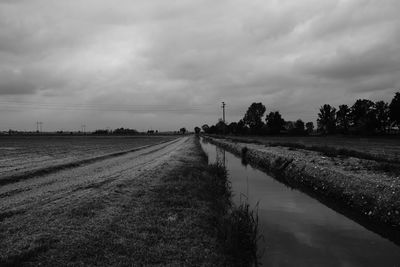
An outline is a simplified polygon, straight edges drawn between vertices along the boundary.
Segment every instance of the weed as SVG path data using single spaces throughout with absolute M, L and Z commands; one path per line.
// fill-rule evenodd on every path
M 373 164 L 369 164 L 365 166 L 368 170 L 376 171 L 380 172 L 384 172 L 390 175 L 397 176 L 399 176 L 400 174 L 400 165 L 398 164 L 389 163 L 385 162 L 378 162 L 380 163 Z
M 227 254 L 232 256 L 234 260 L 234 264 L 237 266 L 250 266 L 257 265 L 257 244 L 259 239 L 258 226 L 258 209 L 252 210 L 247 202 L 243 202 L 238 206 L 233 207 L 230 213 L 226 215 L 222 234 L 227 252 Z
M 245 157 L 247 155 L 248 149 L 246 146 L 242 148 L 241 153 L 242 157 Z
M 217 227 L 220 240 L 223 242 L 226 253 L 230 259 L 229 266 L 252 266 L 257 265 L 257 243 L 259 239 L 258 228 L 258 209 L 252 210 L 247 202 L 243 202 L 238 206 L 231 205 L 231 189 L 226 168 L 220 164 L 209 164 L 208 169 L 209 173 L 214 177 L 212 187 L 220 198 L 220 202 L 225 203 L 225 209 L 219 209 L 224 212 L 217 219 Z
M 302 144 L 298 143 L 285 143 L 287 142 L 283 143 L 275 142 L 273 143 L 269 143 L 268 145 L 272 147 L 280 146 L 285 147 L 295 148 L 300 149 L 306 149 L 306 146 Z

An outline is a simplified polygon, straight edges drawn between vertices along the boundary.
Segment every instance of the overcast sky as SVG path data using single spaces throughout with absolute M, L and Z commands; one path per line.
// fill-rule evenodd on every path
M 42 121 L 44 130 L 67 130 L 78 129 L 85 123 L 88 129 L 126 127 L 146 130 L 150 128 L 163 130 L 215 123 L 221 116 L 221 101 L 227 102 L 227 121 L 238 121 L 252 102 L 264 102 L 268 111 L 279 110 L 287 120 L 315 121 L 320 106 L 325 103 L 351 105 L 358 98 L 389 101 L 400 88 L 400 0 L 262 0 L 258 1 L 220 0 L 123 1 L 95 0 L 72 1 L 36 0 L 0 0 L 0 130 L 13 129 L 25 130 L 36 129 L 36 121 Z

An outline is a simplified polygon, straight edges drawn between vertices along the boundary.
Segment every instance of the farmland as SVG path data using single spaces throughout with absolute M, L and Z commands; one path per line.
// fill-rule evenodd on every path
M 64 136 L 1 136 L 0 141 L 0 183 L 6 179 L 11 179 L 16 176 L 20 177 L 31 173 L 72 163 L 130 150 L 138 148 L 142 146 L 150 145 L 171 140 L 175 137 L 169 136 L 154 136 L 132 137 L 110 137 L 76 136 L 72 137 Z
M 96 151 L 95 147 L 105 146 L 113 153 L 119 148 L 126 149 L 152 143 L 153 145 L 123 154 L 105 158 L 49 173 L 42 173 L 28 179 L 8 183 L 0 186 L 0 266 L 62 266 L 66 265 L 123 266 L 164 265 L 179 266 L 186 265 L 223 266 L 224 254 L 217 239 L 215 226 L 212 222 L 218 214 L 216 202 L 219 198 L 210 191 L 206 159 L 194 137 L 183 137 L 161 143 L 166 138 L 124 139 L 75 140 L 71 142 L 83 149 L 88 142 L 92 142 L 85 152 L 78 155 L 97 155 L 105 150 Z M 31 145 L 32 151 L 39 151 L 44 155 L 47 150 L 47 145 L 51 146 L 58 158 L 62 158 L 61 154 L 68 155 L 70 148 L 62 142 L 57 143 L 43 139 L 36 144 L 42 144 L 41 148 L 37 145 Z M 14 140 L 14 147 L 20 144 Z M 118 146 L 113 146 L 114 140 Z
M 44 266 L 85 265 L 116 266 L 136 264 L 140 266 L 154 265 L 191 266 L 227 266 L 226 262 L 234 261 L 226 250 L 227 245 L 221 238 L 221 223 L 231 222 L 225 218 L 228 204 L 224 195 L 213 182 L 222 180 L 214 177 L 197 139 L 191 136 L 84 137 L 5 137 L 1 139 L 0 212 L 0 266 Z M 387 225 L 393 228 L 391 239 L 397 243 L 400 239 L 398 234 L 399 218 L 399 182 L 395 173 L 370 168 L 385 163 L 356 157 L 330 156 L 314 150 L 318 143 L 311 143 L 314 137 L 302 140 L 301 147 L 292 139 L 272 139 L 242 137 L 241 143 L 238 139 L 212 139 L 215 143 L 240 156 L 246 146 L 246 159 L 272 172 L 276 178 L 293 187 L 302 189 L 319 199 L 327 199 L 344 206 L 368 220 L 376 222 L 378 227 Z M 390 141 L 372 146 L 370 141 L 357 140 L 351 148 L 360 152 L 367 153 L 362 148 L 364 144 L 372 151 L 378 151 L 377 146 L 397 151 L 398 145 L 390 147 Z M 349 150 L 351 141 L 343 140 L 342 146 Z M 391 166 L 396 167 L 395 152 L 392 152 Z M 279 242 L 271 236 L 267 241 Z M 274 223 L 273 214 L 267 214 Z M 264 177 L 259 181 L 264 183 Z
M 267 136 L 263 137 L 257 136 L 232 136 L 231 139 L 235 141 L 258 143 L 266 145 L 273 145 L 285 147 L 295 147 L 299 145 L 305 146 L 302 149 L 313 150 L 317 147 L 324 148 L 333 148 L 338 150 L 343 149 L 358 152 L 364 155 L 368 154 L 369 155 L 383 160 L 384 161 L 389 161 L 400 162 L 400 139 L 395 137 L 390 138 L 372 137 L 345 137 L 323 136 L 319 137 L 307 136 Z

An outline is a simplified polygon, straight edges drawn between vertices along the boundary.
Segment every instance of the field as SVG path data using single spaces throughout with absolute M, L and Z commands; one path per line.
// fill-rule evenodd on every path
M 359 157 L 366 157 L 370 156 L 383 161 L 387 161 L 400 162 L 400 138 L 362 137 L 335 137 L 331 136 L 325 137 L 307 137 L 289 137 L 267 136 L 266 137 L 250 136 L 245 137 L 239 136 L 235 136 L 231 139 L 244 142 L 254 142 L 269 145 L 278 145 L 286 147 L 300 147 L 297 145 L 304 146 L 303 149 L 313 150 L 327 148 L 333 148 L 337 150 L 342 150 L 345 154 L 345 150 L 357 152 Z M 353 153 L 353 155 L 357 155 L 357 153 Z
M 149 145 L 171 140 L 175 137 L 168 136 L 151 136 L 129 137 L 110 137 L 76 136 L 73 137 L 67 136 L 0 136 L 0 184 L 6 180 L 11 180 L 14 178 L 22 178 L 35 172 L 45 171 L 66 165 L 107 155 L 126 151 Z
M 81 164 L 55 170 L 51 172 L 42 172 L 24 179 L 11 181 L 0 185 L 0 266 L 160 266 L 224 266 L 224 252 L 218 237 L 215 222 L 226 208 L 220 204 L 221 196 L 216 195 L 216 187 L 209 181 L 218 181 L 208 169 L 206 158 L 194 137 L 166 138 L 139 138 L 114 138 L 32 139 L 15 139 L 3 140 L 3 161 L 5 156 L 15 158 L 7 162 L 11 165 L 9 171 L 16 172 L 20 162 L 25 163 L 24 171 L 41 167 L 45 164 L 58 164 L 64 160 L 80 160 Z M 140 147 L 142 148 L 125 153 L 84 162 L 80 159 Z M 29 159 L 34 159 L 36 154 L 42 159 L 28 166 Z M 21 158 L 16 151 L 25 155 Z M 45 161 L 46 156 L 51 162 Z M 142 147 L 148 144 L 152 146 Z

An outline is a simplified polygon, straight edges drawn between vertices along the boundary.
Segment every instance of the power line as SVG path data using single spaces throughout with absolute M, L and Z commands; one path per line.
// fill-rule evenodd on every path
M 85 111 L 99 111 L 132 112 L 170 112 L 189 111 L 204 110 L 204 108 L 157 108 L 159 109 L 153 108 L 132 109 L 114 108 L 115 109 L 109 108 L 88 108 L 66 107 L 58 107 L 30 106 L 26 107 L 28 106 L 23 107 L 19 106 L 13 106 L 7 105 L 0 108 L 2 110 L 12 111 L 16 111 L 26 109 L 34 109 L 55 110 L 69 110 L 74 111 L 78 110 Z
M 122 104 L 117 104 L 97 103 L 93 104 L 87 103 L 53 103 L 39 102 L 17 101 L 0 101 L 0 104 L 13 105 L 29 105 L 49 107 L 57 107 L 64 106 L 71 107 L 75 107 L 92 108 L 90 107 L 99 108 L 116 108 L 114 107 L 123 108 L 166 108 L 175 107 L 179 104 Z M 190 107 L 197 107 L 210 106 L 215 104 L 209 104 L 205 103 L 203 104 L 191 104 Z
M 24 109 L 33 109 L 56 110 L 79 110 L 96 111 L 137 112 L 181 112 L 190 111 L 205 110 L 203 108 L 212 104 L 206 104 L 186 106 L 179 107 L 176 105 L 166 104 L 154 105 L 156 104 L 140 105 L 122 105 L 100 104 L 96 105 L 92 104 L 67 104 L 45 103 L 32 102 L 12 101 L 0 101 L 0 109 L 12 111 Z

